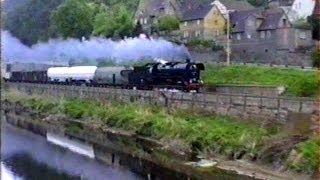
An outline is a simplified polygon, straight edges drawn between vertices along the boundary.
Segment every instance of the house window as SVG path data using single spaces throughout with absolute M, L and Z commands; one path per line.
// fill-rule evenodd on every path
M 261 31 L 260 34 L 261 39 L 264 39 L 265 37 L 265 31 Z
M 147 18 L 144 19 L 144 24 L 147 24 Z
M 200 35 L 200 31 L 196 31 L 195 33 L 195 37 L 199 37 Z
M 216 30 L 216 36 L 219 36 L 220 35 L 220 31 L 218 30 Z
M 299 38 L 302 39 L 306 39 L 307 37 L 306 38 L 306 33 L 304 32 L 300 32 L 299 34 Z
M 188 22 L 186 20 L 184 23 L 184 26 L 187 26 Z
M 241 40 L 241 33 L 238 33 L 237 36 L 237 40 Z
M 243 50 L 243 53 L 246 54 L 246 50 Z
M 161 15 L 162 14 L 165 12 L 165 8 L 161 7 L 159 11 L 160 11 Z
M 184 33 L 183 37 L 186 38 L 189 36 L 188 31 L 184 31 Z
M 140 24 L 143 24 L 144 22 L 142 17 L 140 20 Z
M 268 49 L 265 49 L 266 54 L 268 51 Z
M 282 22 L 283 20 L 283 26 L 286 27 L 287 25 L 287 19 L 283 19 Z
M 247 38 L 250 39 L 251 39 L 251 34 L 247 34 Z
M 200 25 L 200 20 L 197 20 L 197 25 Z
M 272 36 L 271 32 L 272 31 L 267 31 L 267 38 L 271 38 L 271 34 Z

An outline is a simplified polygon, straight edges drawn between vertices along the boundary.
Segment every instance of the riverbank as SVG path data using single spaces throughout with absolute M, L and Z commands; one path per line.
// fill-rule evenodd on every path
M 286 175 L 290 177 L 288 170 L 292 167 L 287 161 L 291 152 L 296 151 L 303 163 L 311 164 L 315 165 L 314 159 L 308 158 L 311 152 L 311 157 L 316 157 L 320 155 L 313 151 L 317 146 L 317 140 L 306 141 L 307 137 L 291 137 L 282 133 L 281 127 L 264 127 L 251 121 L 241 122 L 227 117 L 207 115 L 197 112 L 169 110 L 154 106 L 153 107 L 136 104 L 122 104 L 110 102 L 109 104 L 101 104 L 96 102 L 64 99 L 59 99 L 51 97 L 28 96 L 24 94 L 16 92 L 6 93 L 4 107 L 9 107 L 8 111 L 15 110 L 21 113 L 25 111 L 31 116 L 35 116 L 41 120 L 33 123 L 48 123 L 58 131 L 62 130 L 74 136 L 85 136 L 83 138 L 93 136 L 92 132 L 96 132 L 100 129 L 105 129 L 132 137 L 141 137 L 149 142 L 154 142 L 166 154 L 170 154 L 185 161 L 201 157 L 212 160 L 214 162 L 218 162 L 216 166 L 222 169 L 230 169 L 235 170 L 244 174 L 251 174 L 256 171 L 256 176 L 266 176 L 277 177 L 276 173 L 272 173 L 270 167 L 277 165 L 276 169 L 282 168 L 281 172 L 286 171 Z M 307 173 L 310 175 L 315 173 L 317 167 L 311 166 L 306 169 L 298 161 L 294 161 L 297 165 L 297 170 Z M 263 168 L 256 168 L 255 165 L 269 163 L 269 172 Z M 306 148 L 302 148 L 305 142 L 309 142 Z M 167 156 L 163 156 L 159 159 L 171 159 Z M 309 153 L 305 154 L 303 149 L 307 149 Z M 280 178 L 287 179 L 283 176 L 278 174 Z M 127 149 L 126 145 L 119 149 Z M 158 153 L 152 153 L 152 158 Z M 172 164 L 171 169 L 177 165 Z M 290 175 L 293 177 L 300 177 L 296 175 Z M 165 162 L 166 166 L 171 163 Z M 214 172 L 211 168 L 209 172 Z M 83 131 L 88 128 L 91 130 Z M 284 141 L 288 143 L 283 145 Z

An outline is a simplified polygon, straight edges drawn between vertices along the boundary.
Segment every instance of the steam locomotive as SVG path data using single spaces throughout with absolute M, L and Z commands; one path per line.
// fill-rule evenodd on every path
M 164 63 L 149 63 L 142 66 L 126 67 L 108 67 L 86 66 L 62 67 L 51 67 L 34 70 L 12 70 L 7 72 L 5 78 L 6 81 L 17 82 L 40 83 L 62 84 L 67 85 L 82 85 L 91 86 L 108 87 L 113 86 L 130 89 L 134 89 L 151 90 L 159 88 L 160 89 L 174 89 L 186 91 L 197 91 L 201 88 L 202 84 L 200 73 L 205 70 L 204 64 L 200 63 L 186 62 L 168 62 Z

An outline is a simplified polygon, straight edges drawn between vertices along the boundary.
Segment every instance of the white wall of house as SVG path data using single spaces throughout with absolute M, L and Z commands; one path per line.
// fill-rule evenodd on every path
M 298 18 L 296 19 L 302 18 L 306 18 L 306 17 L 311 15 L 313 11 L 315 4 L 315 0 L 295 0 L 291 8 L 292 18 Z

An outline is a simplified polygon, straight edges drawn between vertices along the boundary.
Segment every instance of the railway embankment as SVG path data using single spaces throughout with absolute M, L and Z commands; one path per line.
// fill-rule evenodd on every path
M 121 162 L 129 164 L 136 170 L 156 177 L 155 171 L 166 172 L 170 174 L 161 173 L 158 177 L 163 175 L 206 179 L 224 177 L 238 178 L 242 176 L 236 174 L 244 174 L 248 177 L 275 179 L 289 179 L 314 178 L 319 167 L 319 138 L 311 134 L 307 136 L 288 130 L 286 123 L 268 123 L 245 119 L 237 119 L 201 111 L 200 109 L 168 108 L 159 104 L 149 104 L 137 102 L 121 102 L 111 98 L 98 101 L 89 98 L 77 99 L 71 97 L 54 94 L 49 95 L 26 89 L 10 88 L 1 104 L 9 123 L 43 134 L 49 131 L 85 141 L 94 144 L 94 151 L 98 159 L 105 161 L 112 162 L 119 157 Z M 310 131 L 308 125 L 298 131 Z M 114 157 L 115 151 L 122 155 Z M 297 175 L 291 171 L 301 172 Z M 106 146 L 113 147 L 111 151 Z M 133 161 L 124 161 L 129 158 Z M 108 156 L 105 152 L 111 152 Z

